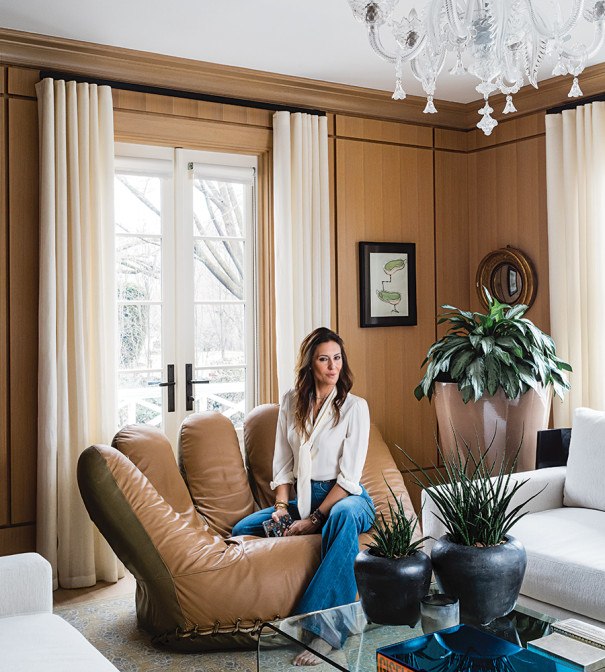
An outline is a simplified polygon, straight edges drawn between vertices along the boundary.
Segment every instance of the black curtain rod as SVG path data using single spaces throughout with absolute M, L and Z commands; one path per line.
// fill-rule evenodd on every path
M 273 111 L 288 111 L 292 113 L 305 113 L 317 116 L 326 116 L 326 111 L 277 105 L 265 102 L 239 99 L 168 88 L 150 86 L 110 80 L 92 78 L 80 75 L 51 71 L 40 71 L 41 79 L 48 78 L 94 84 L 101 86 L 110 86 L 111 88 L 150 94 L 204 101 Z
M 576 99 L 574 102 L 570 102 L 553 108 L 547 109 L 546 114 L 558 114 L 566 110 L 571 110 L 581 106 L 595 102 L 605 102 L 605 93 L 601 93 L 592 96 L 579 99 L 580 100 Z

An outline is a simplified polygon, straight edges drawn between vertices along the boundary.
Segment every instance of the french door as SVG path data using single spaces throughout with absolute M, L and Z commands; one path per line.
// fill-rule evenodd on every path
M 140 422 L 163 429 L 175 447 L 178 427 L 188 413 L 215 409 L 230 418 L 237 429 L 241 428 L 245 412 L 254 405 L 256 388 L 255 269 L 255 157 L 120 144 L 116 146 L 115 213 L 116 264 L 119 342 L 118 371 L 118 426 Z

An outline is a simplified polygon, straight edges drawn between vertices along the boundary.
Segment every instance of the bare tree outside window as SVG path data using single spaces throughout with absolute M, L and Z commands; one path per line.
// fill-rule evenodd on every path
M 243 419 L 243 404 L 245 396 L 245 366 L 244 327 L 244 279 L 245 253 L 244 190 L 241 184 L 194 178 L 193 238 L 194 278 L 195 368 L 204 367 L 204 376 L 212 382 L 199 394 L 205 401 L 204 407 L 195 410 L 217 410 L 230 416 L 237 426 Z M 162 422 L 158 388 L 146 388 L 148 383 L 161 373 L 161 206 L 159 178 L 119 173 L 116 177 L 116 239 L 120 340 L 120 388 L 134 386 L 140 390 L 134 421 L 155 424 Z M 122 407 L 120 411 L 120 423 L 132 421 L 132 398 L 128 402 L 131 417 Z

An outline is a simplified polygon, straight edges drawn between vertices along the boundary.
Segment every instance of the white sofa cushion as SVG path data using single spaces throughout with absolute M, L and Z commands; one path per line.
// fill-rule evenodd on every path
M 527 552 L 527 567 L 521 591 L 524 595 L 600 621 L 605 621 L 605 512 L 581 508 L 560 508 L 534 513 L 526 516 L 511 529 L 511 533 L 523 543 Z
M 51 614 L 53 605 L 52 590 L 52 572 L 50 563 L 37 553 L 25 553 L 0 557 L 0 618 L 31 613 L 47 612 Z
M 571 507 L 583 507 L 605 511 L 605 489 L 603 485 L 603 474 L 605 474 L 605 413 L 586 408 L 577 408 L 574 413 L 571 438 L 564 491 L 564 505 Z
M 12 672 L 116 672 L 116 668 L 98 651 L 91 645 L 81 633 L 60 617 L 49 613 L 41 613 L 5 618 L 0 621 L 0 669 Z

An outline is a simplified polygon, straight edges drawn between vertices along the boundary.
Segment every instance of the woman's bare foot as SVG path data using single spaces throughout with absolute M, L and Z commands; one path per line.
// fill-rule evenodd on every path
M 310 651 L 305 650 L 298 654 L 291 663 L 296 666 L 309 666 L 321 664 L 323 660 L 315 655 Z M 324 640 L 320 638 L 316 638 L 308 645 L 312 648 L 323 655 L 327 655 L 332 650 L 332 646 Z

